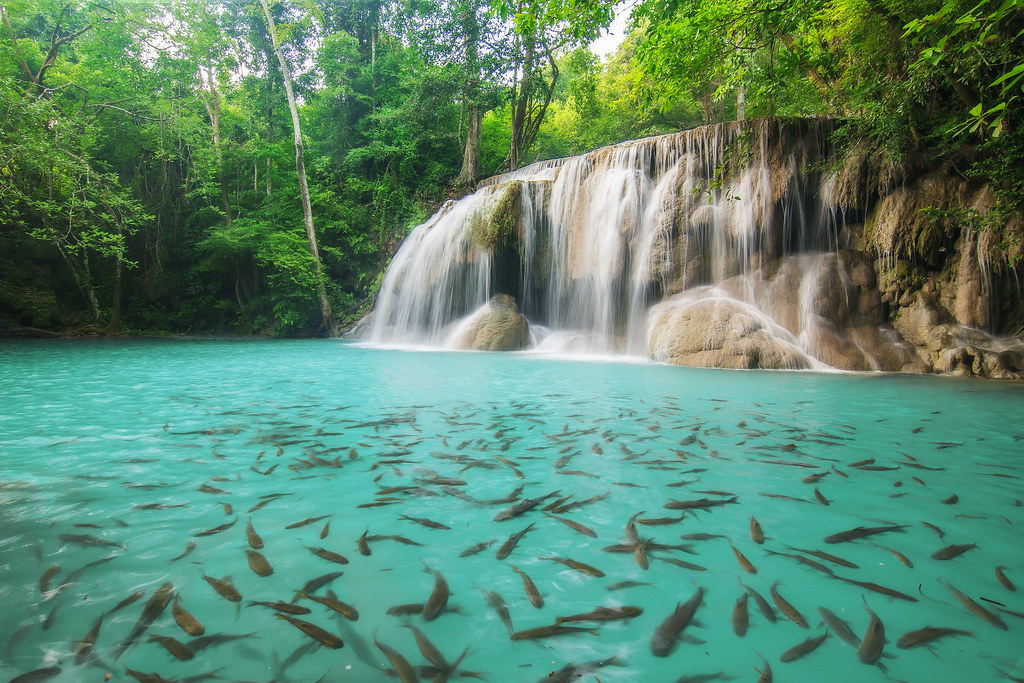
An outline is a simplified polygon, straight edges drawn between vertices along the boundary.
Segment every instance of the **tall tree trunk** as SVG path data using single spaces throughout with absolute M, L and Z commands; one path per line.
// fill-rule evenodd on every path
M 328 300 L 324 274 L 317 243 L 304 164 L 304 158 L 300 124 L 289 68 L 279 43 L 274 22 L 268 4 L 267 0 L 260 0 L 267 23 L 274 51 L 280 66 L 292 120 L 296 158 L 296 168 L 299 184 L 306 234 L 310 253 L 314 261 L 318 299 L 324 327 L 330 336 L 338 336 L 339 330 Z
M 108 330 L 108 334 L 115 335 L 119 334 L 120 328 L 120 316 L 122 304 L 122 276 L 124 261 L 124 254 L 123 249 L 117 251 L 115 259 L 115 275 L 113 295 L 110 320 Z
M 201 98 L 210 118 L 212 130 L 215 162 L 221 193 L 222 206 L 225 216 L 226 227 L 230 230 L 232 220 L 230 199 L 224 170 L 220 128 L 219 122 L 220 118 L 220 109 L 219 96 L 213 76 L 211 66 L 207 63 L 206 68 L 208 95 L 201 90 Z
M 469 186 L 476 182 L 480 175 L 480 151 L 483 113 L 480 109 L 479 78 L 479 41 L 480 27 L 476 12 L 476 2 L 463 4 L 460 22 L 465 54 L 466 81 L 464 86 L 463 101 L 467 115 L 467 134 L 462 167 L 455 181 L 455 185 L 464 187 Z
M 456 186 L 471 186 L 480 176 L 480 151 L 482 132 L 482 114 L 473 103 L 468 113 L 467 134 L 462 167 L 460 172 L 455 181 Z

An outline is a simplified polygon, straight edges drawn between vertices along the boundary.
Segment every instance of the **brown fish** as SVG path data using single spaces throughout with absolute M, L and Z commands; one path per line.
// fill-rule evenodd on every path
M 985 620 L 992 625 L 1003 630 L 1008 630 L 1008 626 L 997 616 L 951 585 L 947 583 L 946 586 L 962 603 L 969 610 Z
M 942 637 L 950 635 L 965 635 L 972 636 L 973 632 L 957 629 L 925 626 L 924 628 L 909 632 L 900 637 L 897 642 L 897 647 L 901 649 L 910 649 L 924 645 Z
M 748 600 L 749 594 L 744 592 L 736 602 L 732 614 L 732 626 L 735 634 L 739 637 L 743 637 L 747 631 L 749 622 Z
M 642 608 L 633 606 L 607 607 L 601 606 L 589 612 L 563 617 L 556 617 L 556 623 L 591 621 L 605 621 L 631 619 L 636 617 L 643 613 Z
M 330 517 L 330 514 L 320 516 L 308 518 L 301 521 L 290 524 L 283 528 L 287 529 L 292 529 L 302 527 Z
M 389 646 L 382 643 L 375 638 L 374 642 L 381 651 L 385 654 L 399 678 L 401 683 L 418 683 L 419 679 L 412 665 L 400 653 Z
M 729 541 L 730 546 L 732 549 L 737 560 L 742 568 L 750 574 L 757 574 L 757 570 L 747 558 Z
M 248 521 L 246 531 L 248 543 L 253 550 L 261 550 L 264 546 L 263 541 L 254 528 L 252 524 L 251 517 Z
M 296 591 L 299 597 L 315 601 L 342 615 L 346 619 L 350 621 L 357 621 L 359 617 L 358 610 L 354 607 L 338 599 L 336 595 L 329 589 L 327 597 L 322 597 L 311 595 L 301 591 Z
M 779 594 L 776 587 L 781 582 L 777 581 L 770 587 L 770 593 L 776 605 L 789 619 L 802 628 L 808 628 L 806 620 L 800 612 L 790 603 Z
M 861 526 L 845 531 L 830 535 L 824 539 L 825 543 L 833 544 L 851 541 L 866 537 L 872 535 L 894 531 L 901 531 L 908 525 L 888 525 L 877 527 L 865 527 Z
M 247 556 L 248 563 L 253 572 L 259 576 L 264 577 L 272 575 L 274 571 L 267 559 L 260 552 L 246 548 L 245 552 Z
M 287 621 L 311 638 L 318 641 L 325 647 L 331 649 L 337 649 L 344 646 L 342 639 L 316 625 L 281 613 L 276 613 L 276 617 Z
M 604 572 L 592 566 L 572 559 L 553 556 L 545 556 L 539 558 L 557 562 L 577 571 L 597 577 L 605 577 Z
M 451 527 L 427 518 L 411 517 L 401 513 L 398 518 L 414 522 L 428 528 L 446 530 L 451 530 Z
M 153 634 L 149 638 L 149 642 L 156 642 L 163 646 L 167 651 L 180 661 L 187 661 L 194 658 L 195 653 L 183 643 L 171 637 Z
M 589 628 L 566 626 L 559 624 L 550 625 L 511 633 L 511 639 L 515 641 L 529 639 L 543 638 L 566 634 L 585 633 L 596 634 L 599 630 L 595 628 Z
M 114 660 L 118 659 L 123 652 L 135 641 L 164 610 L 170 602 L 174 586 L 171 582 L 164 582 L 154 593 L 144 607 L 141 615 L 128 636 L 123 640 L 115 651 Z
M 787 663 L 797 660 L 813 651 L 823 643 L 830 633 L 826 630 L 821 636 L 815 637 L 810 637 L 801 643 L 789 649 L 780 656 L 780 662 Z
M 89 632 L 79 641 L 75 645 L 75 663 L 80 665 L 88 660 L 99 634 L 99 632 L 104 615 L 101 614 L 94 623 Z
M 239 602 L 242 598 L 241 594 L 234 588 L 230 578 L 220 579 L 205 575 L 202 577 L 213 587 L 216 592 L 226 599 L 233 602 Z
M 846 621 L 842 619 L 826 608 L 820 606 L 818 611 L 828 626 L 834 632 L 842 639 L 854 648 L 858 648 L 860 644 L 860 640 L 852 631 Z
M 513 632 L 513 627 L 507 603 L 497 592 L 480 589 L 484 595 L 488 603 L 495 611 L 507 629 L 510 636 Z
M 308 614 L 312 611 L 305 607 L 281 601 L 270 602 L 264 601 L 249 601 L 249 606 L 256 605 L 263 606 L 278 611 L 284 612 L 289 614 L 298 615 Z
M 308 581 L 302 589 L 303 592 L 308 593 L 312 593 L 321 587 L 329 583 L 339 577 L 343 575 L 343 572 L 339 571 L 322 575 Z
M 199 532 L 194 535 L 197 537 L 201 537 L 220 533 L 229 529 L 237 522 L 237 518 L 236 518 L 230 522 L 220 525 L 216 527 Z
M 46 570 L 40 577 L 38 582 L 39 588 L 41 593 L 45 594 L 49 592 L 49 583 L 52 578 L 61 571 L 61 566 L 55 565 Z
M 885 641 L 885 636 L 884 625 L 874 612 L 865 604 L 865 607 L 870 615 L 870 622 L 857 651 L 859 660 L 866 664 L 872 665 L 876 664 L 881 656 Z
M 426 566 L 424 570 L 434 575 L 435 580 L 435 584 L 431 594 L 424 606 L 422 614 L 424 620 L 430 621 L 438 617 L 447 604 L 449 597 L 449 589 L 446 581 L 441 573 Z
M 496 559 L 502 560 L 507 558 L 518 543 L 521 538 L 534 527 L 534 523 L 531 523 L 521 530 L 510 535 L 506 541 L 501 546 L 496 553 Z
M 765 539 L 763 531 L 761 526 L 754 516 L 751 516 L 750 521 L 750 531 L 752 540 L 758 544 L 763 544 Z
M 582 534 L 594 538 L 598 537 L 597 536 L 596 532 L 582 524 L 573 520 L 567 519 L 550 513 L 544 512 L 547 516 L 564 524 L 574 530 Z
M 203 635 L 205 633 L 205 629 L 201 623 L 190 613 L 181 606 L 179 601 L 179 597 L 175 595 L 172 607 L 172 614 L 177 624 L 187 633 L 191 636 L 196 637 Z
M 1004 573 L 1006 567 L 1000 566 L 995 568 L 995 575 L 1000 584 L 1011 591 L 1016 591 L 1016 587 Z
M 348 559 L 341 555 L 323 548 L 309 548 L 307 545 L 307 549 L 314 554 L 322 559 L 344 565 L 349 564 Z
M 977 547 L 976 543 L 970 544 L 955 544 L 947 546 L 935 552 L 931 556 L 932 558 L 938 560 L 947 560 L 955 558 L 973 548 Z
M 656 656 L 665 657 L 672 652 L 682 631 L 691 621 L 703 598 L 703 588 L 697 587 L 696 593 L 684 604 L 678 604 L 672 614 L 661 623 L 652 636 L 650 643 L 651 652 Z
M 537 587 L 530 577 L 523 571 L 512 565 L 508 565 L 519 574 L 523 582 L 524 588 L 530 602 L 534 607 L 539 609 L 543 607 L 544 601 Z

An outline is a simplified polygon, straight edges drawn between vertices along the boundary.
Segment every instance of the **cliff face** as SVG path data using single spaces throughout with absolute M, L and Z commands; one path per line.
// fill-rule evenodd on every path
M 997 224 L 987 220 L 991 195 L 959 176 L 951 164 L 910 163 L 897 167 L 864 152 L 836 159 L 829 144 L 830 122 L 760 120 L 707 127 L 603 148 L 579 157 L 539 164 L 485 181 L 476 193 L 450 204 L 409 235 L 387 271 L 374 314 L 371 338 L 382 342 L 442 344 L 452 339 L 455 323 L 485 306 L 496 292 L 513 297 L 532 327 L 534 344 L 543 350 L 639 353 L 664 362 L 714 367 L 821 368 L 947 373 L 1004 378 L 1024 377 L 1024 343 L 1013 335 L 1024 321 L 1017 271 L 1009 266 L 1020 256 L 1021 221 Z

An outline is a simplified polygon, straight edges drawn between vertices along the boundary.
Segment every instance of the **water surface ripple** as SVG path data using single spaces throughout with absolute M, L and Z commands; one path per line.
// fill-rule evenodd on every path
M 768 665 L 780 681 L 1019 680 L 1024 623 L 1024 510 L 1022 386 L 929 377 L 718 371 L 607 362 L 576 362 L 525 355 L 376 350 L 333 341 L 63 341 L 8 341 L 0 346 L 4 391 L 0 406 L 0 678 L 57 681 L 117 680 L 370 681 L 481 678 L 491 681 L 643 681 L 756 680 Z M 959 632 L 918 632 L 927 626 Z

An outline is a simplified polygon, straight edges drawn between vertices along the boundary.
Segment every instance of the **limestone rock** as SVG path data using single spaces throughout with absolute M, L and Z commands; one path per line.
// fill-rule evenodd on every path
M 702 288 L 684 298 L 665 301 L 651 309 L 649 333 L 649 353 L 652 360 L 685 366 L 742 369 L 807 369 L 811 363 L 784 331 L 751 306 L 725 296 L 710 288 Z
M 526 318 L 518 312 L 514 298 L 506 294 L 498 294 L 459 325 L 453 334 L 452 346 L 459 349 L 494 351 L 510 351 L 522 349 L 530 345 L 530 329 Z

